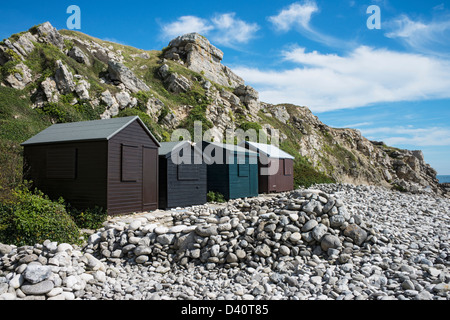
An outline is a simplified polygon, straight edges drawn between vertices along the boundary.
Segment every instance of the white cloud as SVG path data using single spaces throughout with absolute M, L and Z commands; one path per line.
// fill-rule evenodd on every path
M 342 127 L 346 128 L 356 128 L 365 127 L 373 125 L 373 122 L 361 122 L 357 123 L 347 124 Z
M 376 136 L 376 139 L 380 139 L 389 145 L 410 145 L 422 147 L 435 146 L 450 146 L 450 129 L 446 128 L 438 127 L 420 128 L 397 126 L 395 127 L 387 127 L 363 129 L 359 130 L 369 139 L 372 139 L 372 136 Z
M 278 32 L 286 32 L 294 30 L 311 40 L 333 47 L 346 48 L 350 45 L 348 42 L 323 33 L 312 26 L 311 21 L 313 14 L 318 13 L 320 9 L 314 0 L 305 0 L 303 3 L 297 2 L 284 9 L 277 15 L 268 17 L 268 19 L 273 25 Z
M 222 14 L 216 15 L 210 19 L 205 19 L 194 16 L 182 16 L 175 21 L 162 26 L 162 35 L 165 40 L 170 40 L 181 35 L 194 32 L 207 36 L 211 41 L 224 46 L 233 47 L 239 44 L 247 43 L 249 41 L 254 38 L 259 28 L 258 24 L 254 23 L 249 23 L 237 18 L 235 13 L 226 13 Z
M 419 52 L 441 56 L 449 56 L 450 44 L 448 40 L 450 37 L 450 21 L 448 16 L 442 17 L 438 20 L 430 22 L 414 21 L 410 19 L 407 15 L 403 15 L 385 24 L 391 31 L 386 33 L 386 37 L 400 40 L 409 47 Z
M 189 33 L 196 32 L 200 34 L 205 34 L 214 28 L 209 21 L 195 16 L 182 16 L 175 21 L 166 25 L 162 26 L 162 30 L 164 38 L 171 39 L 184 34 Z
M 259 26 L 255 23 L 248 23 L 235 17 L 235 13 L 227 13 L 225 14 L 218 15 L 211 19 L 216 31 L 213 35 L 213 40 L 219 44 L 229 46 L 233 46 L 239 44 L 246 43 L 255 37 L 256 32 L 259 30 Z
M 450 62 L 445 60 L 417 55 L 361 46 L 344 56 L 332 54 L 321 54 L 315 51 L 307 53 L 304 48 L 295 48 L 290 51 L 283 52 L 283 56 L 286 61 L 298 63 L 298 67 L 286 70 L 266 70 L 236 66 L 232 69 L 260 92 L 261 100 L 270 103 L 290 103 L 309 106 L 314 112 L 322 112 L 334 110 L 361 107 L 384 102 L 410 101 L 431 99 L 450 98 Z
M 311 18 L 312 14 L 318 12 L 319 9 L 314 1 L 305 1 L 303 4 L 299 3 L 295 3 L 291 4 L 288 8 L 281 11 L 278 15 L 269 17 L 269 21 L 275 26 L 277 30 L 282 31 L 288 31 L 293 28 L 300 27 L 306 29 L 310 29 L 309 25 Z

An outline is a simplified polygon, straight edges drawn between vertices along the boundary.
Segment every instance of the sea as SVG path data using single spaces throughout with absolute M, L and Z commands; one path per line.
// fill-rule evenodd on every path
M 450 183 L 450 175 L 438 175 L 437 178 L 438 179 L 440 183 Z

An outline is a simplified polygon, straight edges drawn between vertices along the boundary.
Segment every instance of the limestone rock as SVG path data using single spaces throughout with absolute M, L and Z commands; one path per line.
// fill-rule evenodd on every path
M 51 291 L 54 287 L 54 283 L 50 280 L 46 280 L 35 284 L 26 284 L 22 285 L 21 290 L 24 294 L 29 295 L 35 296 L 44 295 Z
M 167 85 L 169 91 L 176 94 L 186 92 L 190 90 L 192 86 L 191 82 L 188 79 L 183 76 L 176 73 L 172 73 L 165 81 Z
M 289 113 L 287 111 L 285 106 L 280 106 L 276 108 L 274 113 L 274 117 L 283 123 L 285 123 L 285 125 L 290 118 L 290 117 Z
M 90 83 L 85 80 L 80 80 L 76 86 L 75 89 L 75 91 L 80 99 L 84 100 L 88 100 L 90 98 L 89 91 L 90 87 Z
M 124 84 L 126 88 L 130 90 L 131 92 L 136 93 L 140 91 L 148 92 L 150 89 L 142 80 L 138 79 L 136 75 L 127 67 L 122 63 L 110 60 L 108 63 L 108 70 L 111 80 Z
M 29 264 L 31 265 L 28 265 L 23 275 L 25 279 L 26 280 L 30 282 L 31 284 L 35 284 L 43 281 L 48 279 L 51 275 L 52 274 L 51 269 L 50 267 L 46 266 L 39 265 L 35 265 Z
M 243 79 L 234 74 L 230 69 L 222 65 L 221 62 L 223 58 L 223 52 L 214 46 L 204 37 L 196 33 L 191 33 L 176 38 L 170 42 L 168 48 L 164 53 L 165 58 L 177 61 L 182 60 L 186 67 L 194 71 L 202 74 L 208 79 L 221 85 L 228 87 L 236 87 L 244 83 Z
M 134 107 L 137 103 L 137 102 L 136 98 L 131 97 L 129 93 L 125 91 L 121 91 L 121 92 L 116 93 L 115 97 L 117 102 L 119 105 L 120 109 L 124 109 L 128 107 Z
M 189 91 L 192 87 L 192 83 L 188 79 L 183 76 L 176 73 L 171 73 L 168 65 L 164 64 L 159 68 L 158 72 L 160 76 L 163 80 L 168 90 L 169 91 L 176 94 Z
M 54 77 L 57 87 L 61 94 L 68 94 L 74 91 L 76 86 L 74 80 L 73 74 L 68 70 L 67 66 L 63 64 L 61 60 L 56 61 L 56 66 L 55 77 Z
M 354 242 L 356 244 L 359 246 L 363 244 L 367 238 L 368 235 L 366 231 L 359 226 L 355 224 L 350 224 L 344 231 L 344 235 L 351 238 Z
M 235 87 L 234 93 L 248 109 L 252 115 L 256 116 L 260 110 L 261 106 L 259 98 L 259 94 L 255 89 L 250 86 L 243 85 L 239 85 L 236 89 Z
M 55 103 L 59 101 L 59 94 L 55 79 L 52 77 L 48 77 L 40 84 L 40 88 L 41 88 L 46 98 L 46 101 L 50 102 Z
M 25 88 L 28 84 L 32 82 L 32 73 L 30 69 L 24 64 L 22 63 L 18 63 L 14 68 L 13 72 L 6 77 L 5 80 L 11 87 L 17 89 L 21 90 Z
M 64 45 L 64 40 L 60 33 L 48 22 L 45 22 L 37 27 L 37 33 L 39 38 L 42 42 L 46 42 L 51 44 L 59 48 L 59 49 L 63 49 Z
M 102 119 L 108 119 L 119 114 L 119 104 L 115 98 L 110 92 L 108 89 L 107 91 L 103 92 L 101 96 L 101 101 L 106 105 L 106 109 L 104 113 L 101 116 Z
M 84 64 L 88 66 L 92 66 L 91 65 L 89 58 L 87 56 L 79 47 L 75 46 L 68 52 L 68 56 L 69 56 L 78 62 Z

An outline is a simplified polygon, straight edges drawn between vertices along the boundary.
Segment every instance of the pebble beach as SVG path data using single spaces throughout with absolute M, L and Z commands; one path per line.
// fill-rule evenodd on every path
M 450 248 L 449 239 L 450 217 L 450 199 L 442 198 L 430 193 L 414 194 L 388 190 L 380 187 L 334 184 L 315 186 L 311 189 L 271 195 L 262 195 L 256 198 L 232 200 L 224 204 L 214 204 L 113 218 L 104 224 L 103 228 L 94 232 L 83 247 L 51 242 L 18 248 L 7 244 L 0 245 L 0 300 L 311 300 L 450 300 Z

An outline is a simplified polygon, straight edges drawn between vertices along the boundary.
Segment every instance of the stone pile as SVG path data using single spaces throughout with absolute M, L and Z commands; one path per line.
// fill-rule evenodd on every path
M 302 256 L 309 256 L 314 252 L 318 254 L 324 252 L 332 259 L 339 259 L 343 248 L 343 242 L 350 242 L 361 247 L 364 242 L 371 239 L 371 230 L 366 230 L 361 218 L 348 212 L 342 201 L 319 191 L 299 191 L 286 196 L 266 198 L 262 197 L 245 200 L 231 201 L 226 207 L 212 208 L 205 206 L 179 212 L 173 211 L 173 227 L 164 227 L 138 219 L 127 225 L 123 223 L 116 223 L 108 225 L 102 230 L 90 237 L 87 249 L 93 252 L 100 252 L 103 257 L 112 262 L 124 259 L 131 263 L 170 268 L 165 262 L 174 263 L 185 266 L 190 263 L 205 264 L 208 270 L 224 265 L 231 267 L 256 267 L 261 264 L 275 269 L 279 264 L 292 266 L 304 263 Z

